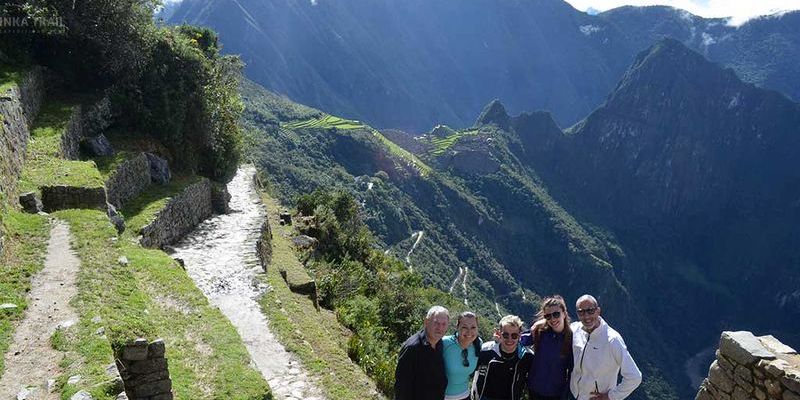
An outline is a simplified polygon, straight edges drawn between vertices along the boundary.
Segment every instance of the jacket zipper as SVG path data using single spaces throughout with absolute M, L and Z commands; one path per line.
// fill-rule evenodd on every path
M 577 385 L 579 393 L 578 394 L 578 398 L 580 398 L 580 383 L 583 376 L 583 363 L 585 355 L 586 350 L 589 345 L 590 337 L 591 339 L 591 333 L 593 332 L 588 332 L 587 337 L 587 339 L 582 352 L 580 363 L 581 375 L 579 379 L 578 380 Z

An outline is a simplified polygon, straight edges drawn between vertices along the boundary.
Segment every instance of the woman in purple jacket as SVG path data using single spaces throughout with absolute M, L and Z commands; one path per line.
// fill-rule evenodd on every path
M 538 319 L 529 333 L 522 335 L 521 344 L 532 347 L 534 351 L 534 357 L 532 366 L 528 376 L 528 388 L 531 400 L 558 400 L 566 398 L 569 388 L 570 377 L 573 366 L 572 343 L 572 332 L 570 328 L 570 321 L 564 299 L 558 295 L 543 299 L 541 309 L 537 315 Z

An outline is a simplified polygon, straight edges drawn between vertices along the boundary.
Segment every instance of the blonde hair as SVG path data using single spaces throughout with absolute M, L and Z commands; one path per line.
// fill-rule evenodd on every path
M 519 316 L 513 315 L 507 315 L 502 317 L 498 324 L 500 329 L 506 326 L 513 326 L 518 328 L 521 333 L 523 326 L 523 322 Z

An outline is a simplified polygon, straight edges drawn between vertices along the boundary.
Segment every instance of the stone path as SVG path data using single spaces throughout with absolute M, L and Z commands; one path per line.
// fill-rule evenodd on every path
M 77 293 L 76 281 L 81 262 L 70 248 L 70 235 L 69 226 L 61 221 L 56 221 L 51 229 L 44 269 L 33 278 L 31 291 L 29 295 L 29 306 L 21 323 L 17 326 L 9 349 L 5 356 L 5 371 L 0 380 L 0 400 L 12 399 L 25 400 L 58 399 L 57 393 L 48 393 L 48 381 L 56 377 L 60 371 L 58 365 L 64 354 L 52 348 L 49 337 L 60 327 L 67 328 L 77 322 L 78 317 L 73 309 L 69 306 L 69 302 Z
M 255 189 L 253 167 L 242 167 L 228 186 L 231 197 L 230 207 L 234 210 L 230 214 L 217 216 L 206 221 L 176 246 L 173 257 L 182 259 L 189 274 L 213 305 L 217 306 L 236 327 L 251 356 L 255 366 L 267 380 L 277 399 L 292 399 L 319 400 L 324 398 L 321 392 L 295 356 L 288 352 L 273 335 L 257 301 L 269 287 L 257 281 L 257 276 L 263 273 L 256 255 L 256 244 L 266 212 Z

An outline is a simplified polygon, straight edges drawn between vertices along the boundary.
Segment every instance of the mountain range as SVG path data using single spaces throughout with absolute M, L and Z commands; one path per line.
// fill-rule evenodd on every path
M 319 187 L 340 187 L 355 193 L 363 205 L 365 219 L 385 247 L 422 275 L 426 283 L 450 292 L 488 316 L 511 311 L 531 319 L 537 297 L 557 292 L 571 299 L 589 291 L 602 299 L 604 314 L 621 332 L 647 377 L 636 398 L 686 398 L 693 394 L 692 375 L 704 376 L 708 362 L 692 363 L 697 357 L 710 359 L 721 329 L 744 329 L 775 334 L 791 345 L 800 342 L 796 321 L 800 302 L 797 273 L 799 181 L 800 175 L 791 163 L 800 146 L 800 106 L 785 95 L 741 81 L 732 69 L 715 64 L 676 40 L 664 39 L 637 55 L 603 104 L 571 128 L 563 131 L 550 113 L 539 111 L 511 116 L 501 101 L 490 101 L 469 128 L 456 129 L 440 124 L 421 137 L 396 130 L 379 131 L 357 121 L 347 121 L 293 102 L 249 82 L 242 84 L 252 159 L 287 200 Z
M 399 128 L 420 134 L 438 123 L 460 128 L 469 127 L 480 109 L 492 99 L 499 98 L 511 113 L 541 109 L 550 111 L 559 125 L 566 128 L 584 117 L 601 104 L 638 53 L 664 37 L 672 37 L 721 65 L 733 68 L 742 80 L 800 98 L 800 11 L 756 19 L 738 27 L 729 26 L 726 19 L 706 19 L 669 7 L 623 7 L 595 15 L 579 12 L 562 0 L 476 0 L 472 1 L 436 0 L 312 0 L 185 0 L 170 12 L 169 23 L 186 22 L 209 26 L 219 32 L 226 52 L 243 55 L 248 77 L 269 89 L 305 104 L 348 118 L 361 120 L 380 128 Z

